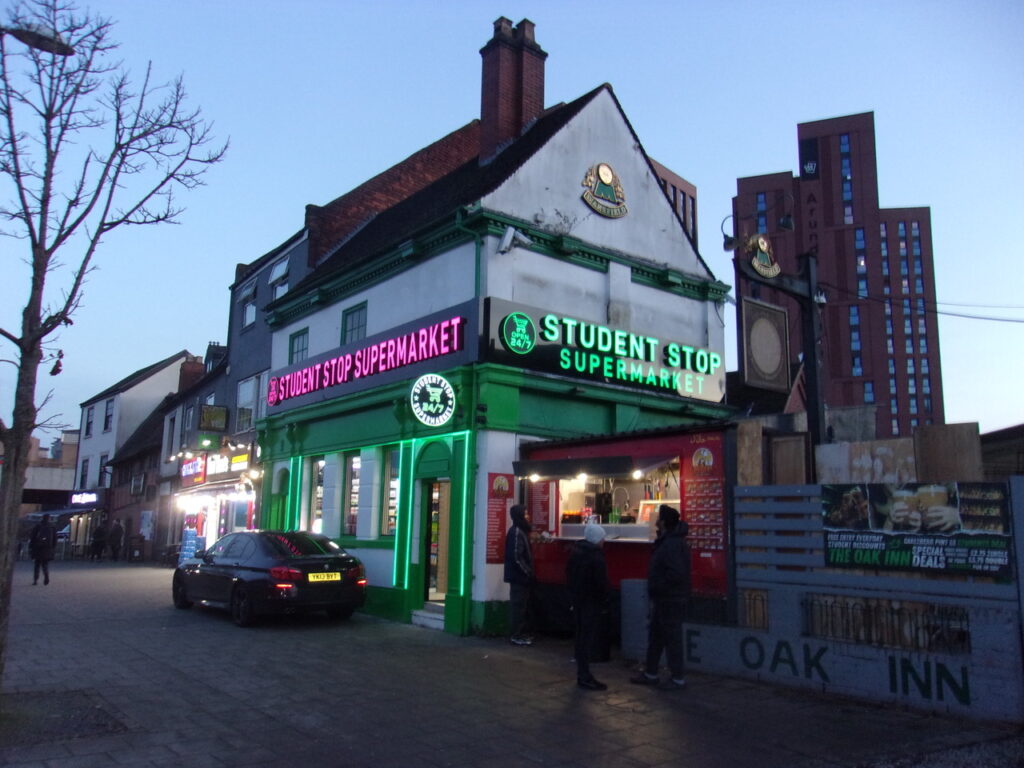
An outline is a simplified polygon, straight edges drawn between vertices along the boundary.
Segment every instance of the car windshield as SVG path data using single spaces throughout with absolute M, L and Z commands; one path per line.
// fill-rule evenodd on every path
M 277 532 L 265 534 L 266 538 L 278 552 L 290 557 L 299 557 L 312 555 L 337 554 L 342 552 L 341 548 L 333 541 L 327 537 L 300 532 Z

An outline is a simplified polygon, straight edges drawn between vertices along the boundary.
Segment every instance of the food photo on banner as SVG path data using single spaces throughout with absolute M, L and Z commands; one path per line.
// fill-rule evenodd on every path
M 822 514 L 825 536 L 826 566 L 940 572 L 970 575 L 985 575 L 1004 580 L 1011 577 L 1011 533 L 1009 525 L 1007 486 L 999 483 L 895 484 L 822 485 Z

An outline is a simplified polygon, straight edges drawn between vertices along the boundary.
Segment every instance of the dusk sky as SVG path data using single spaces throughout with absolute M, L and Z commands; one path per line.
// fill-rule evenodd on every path
M 530 19 L 546 52 L 546 104 L 569 101 L 605 82 L 610 83 L 648 154 L 698 186 L 699 250 L 719 280 L 733 284 L 730 255 L 722 251 L 720 225 L 730 211 L 737 177 L 797 169 L 797 123 L 869 111 L 875 114 L 880 205 L 931 207 L 946 422 L 979 422 L 982 433 L 1024 422 L 1022 266 L 1013 228 L 1024 212 L 1024 99 L 1024 4 L 1020 0 L 816 2 L 665 2 L 449 0 L 445 2 L 289 0 L 97 0 L 80 5 L 113 19 L 125 66 L 140 77 L 148 60 L 162 82 L 183 73 L 191 100 L 232 144 L 226 160 L 207 174 L 207 186 L 179 199 L 188 208 L 178 225 L 116 230 L 106 239 L 74 323 L 51 345 L 64 350 L 63 374 L 41 377 L 37 400 L 54 391 L 43 415 L 77 428 L 80 404 L 130 373 L 183 349 L 202 356 L 209 341 L 224 342 L 235 264 L 253 261 L 301 229 L 306 204 L 324 204 L 480 114 L 480 54 L 496 18 Z M 8 279 L 0 281 L 0 322 L 16 328 L 28 287 L 16 265 L 27 256 L 20 241 L 3 242 Z M 0 408 L 8 419 L 13 368 L 1 365 Z M 730 306 L 726 353 L 728 370 L 737 369 L 733 312 Z

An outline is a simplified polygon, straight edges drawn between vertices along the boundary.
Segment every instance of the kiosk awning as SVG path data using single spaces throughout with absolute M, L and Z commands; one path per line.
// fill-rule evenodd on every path
M 646 471 L 669 462 L 673 457 L 652 457 L 607 456 L 564 459 L 523 460 L 512 462 L 516 476 L 525 477 L 536 474 L 541 477 L 574 477 L 582 473 L 595 476 L 617 477 L 631 474 L 637 470 Z

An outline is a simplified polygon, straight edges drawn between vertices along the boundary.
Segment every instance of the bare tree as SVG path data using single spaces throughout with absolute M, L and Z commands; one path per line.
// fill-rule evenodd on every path
M 123 225 L 149 225 L 175 221 L 181 213 L 174 193 L 201 185 L 206 171 L 224 157 L 227 146 L 216 143 L 199 109 L 189 107 L 181 79 L 161 84 L 153 82 L 151 66 L 136 84 L 111 56 L 118 46 L 111 39 L 111 21 L 80 11 L 67 0 L 26 0 L 15 5 L 0 36 L 0 233 L 7 241 L 0 254 L 20 252 L 30 268 L 20 328 L 0 328 L 0 342 L 11 344 L 17 374 L 9 420 L 0 417 L 0 440 L 5 454 L 0 480 L 0 677 L 6 661 L 8 624 L 18 515 L 25 481 L 33 430 L 40 426 L 36 390 L 40 367 L 53 361 L 49 374 L 60 373 L 62 352 L 53 348 L 56 333 L 71 322 L 104 236 Z M 18 273 L 8 266 L 5 276 Z

